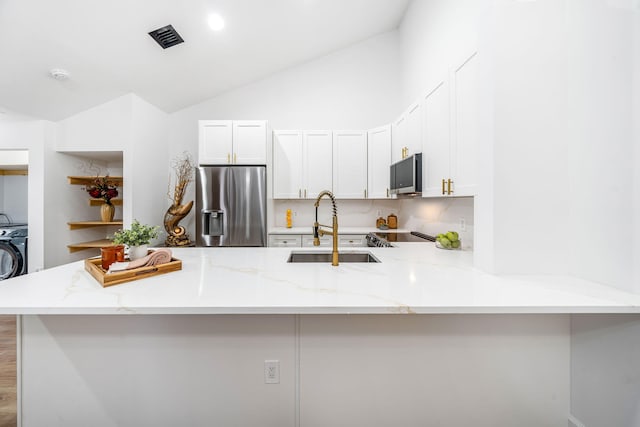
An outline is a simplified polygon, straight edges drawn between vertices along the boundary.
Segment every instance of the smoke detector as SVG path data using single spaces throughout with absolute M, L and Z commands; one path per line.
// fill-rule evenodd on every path
M 64 69 L 54 68 L 49 71 L 49 76 L 54 79 L 61 81 L 67 80 L 69 77 L 69 73 L 65 70 Z

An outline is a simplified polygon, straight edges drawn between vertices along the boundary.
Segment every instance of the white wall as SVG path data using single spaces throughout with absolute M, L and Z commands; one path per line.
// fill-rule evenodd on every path
M 177 155 L 185 149 L 195 155 L 197 151 L 197 121 L 201 119 L 267 119 L 272 129 L 365 129 L 388 123 L 403 107 L 399 102 L 400 80 L 400 61 L 397 32 L 390 32 L 372 38 L 328 55 L 284 70 L 264 79 L 228 92 L 204 102 L 184 109 L 171 115 L 170 143 Z
M 126 192 L 124 202 L 125 206 L 131 206 L 131 210 L 126 210 L 124 217 L 125 226 L 129 225 L 133 219 L 137 219 L 140 223 L 160 226 L 161 234 L 157 240 L 150 243 L 164 242 L 164 232 L 163 221 L 165 213 L 170 204 L 167 194 L 169 175 L 171 171 L 169 156 L 170 148 L 167 135 L 168 123 L 168 118 L 167 114 L 138 97 L 132 96 L 132 128 L 131 143 L 125 151 L 124 162 L 124 174 L 127 178 L 129 183 L 125 183 Z
M 28 176 L 24 175 L 4 175 L 0 177 L 0 212 L 7 214 L 13 222 L 28 222 Z
M 44 268 L 44 228 L 45 216 L 44 207 L 45 181 L 46 177 L 44 148 L 53 144 L 54 131 L 52 123 L 22 117 L 10 118 L 4 117 L 0 122 L 0 149 L 19 150 L 28 150 L 30 171 L 28 177 L 28 187 L 29 191 L 28 204 L 29 243 L 28 247 L 29 255 L 29 272 L 36 271 Z
M 22 406 L 24 427 L 45 426 L 231 425 L 252 426 L 359 426 L 424 425 L 496 427 L 566 427 L 569 408 L 569 317 L 565 315 L 314 315 L 243 316 L 231 315 L 163 316 L 24 316 L 22 347 Z M 280 384 L 264 384 L 264 360 L 280 360 Z
M 432 88 L 436 82 L 440 81 L 454 64 L 459 64 L 461 60 L 468 57 L 477 47 L 478 28 L 482 11 L 487 7 L 488 0 L 414 0 L 409 7 L 399 29 L 402 67 L 402 106 L 405 107 Z
M 570 136 L 567 193 L 571 218 L 567 235 L 572 249 L 570 253 L 570 271 L 573 275 L 640 293 L 640 277 L 634 269 L 638 264 L 638 240 L 634 239 L 634 229 L 638 230 L 640 210 L 638 203 L 638 134 L 633 132 L 640 113 L 637 102 L 637 86 L 640 69 L 637 62 L 639 46 L 640 11 L 629 3 L 600 0 L 567 0 L 569 18 L 567 24 L 569 37 L 568 50 L 570 79 L 568 86 Z

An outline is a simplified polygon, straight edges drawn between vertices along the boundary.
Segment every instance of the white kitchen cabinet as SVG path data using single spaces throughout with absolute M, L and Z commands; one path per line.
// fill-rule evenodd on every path
M 292 199 L 301 198 L 303 185 L 302 181 L 303 171 L 303 135 L 302 131 L 294 130 L 275 130 L 273 133 L 273 199 Z
M 336 198 L 355 199 L 367 198 L 367 131 L 335 131 L 333 135 L 333 192 Z
M 392 164 L 402 159 L 402 155 L 403 151 L 406 146 L 407 142 L 407 118 L 405 114 L 403 114 L 397 119 L 393 122 L 392 127 Z
M 446 180 L 450 178 L 450 151 L 451 147 L 450 128 L 449 86 L 446 80 L 442 80 L 425 96 L 423 105 L 424 119 L 423 183 L 423 197 L 430 196 L 442 196 L 446 188 Z M 441 183 L 445 179 L 445 186 Z
M 267 133 L 266 126 L 266 121 L 233 120 L 199 120 L 199 140 L 198 165 L 245 164 L 266 164 Z
M 476 121 L 477 109 L 476 59 L 475 52 L 450 71 L 448 80 L 442 80 L 424 97 L 423 104 L 423 180 L 423 197 L 462 196 L 471 196 L 476 194 L 477 172 L 477 125 Z
M 332 149 L 332 131 L 324 131 L 274 130 L 273 149 L 273 199 L 315 198 L 321 190 L 332 190 Z
M 330 130 L 303 131 L 303 185 L 302 198 L 315 199 L 320 192 L 324 190 L 334 191 L 333 172 L 335 166 L 333 162 L 333 136 Z
M 367 156 L 367 173 L 368 177 L 367 190 L 367 197 L 372 199 L 377 198 L 390 198 L 390 175 L 391 153 L 391 125 L 386 125 L 368 131 Z
M 478 106 L 477 65 L 478 61 L 475 52 L 453 71 L 454 94 L 453 98 L 454 102 L 453 119 L 453 138 L 451 174 L 454 178 L 455 195 L 462 196 L 475 195 L 477 191 L 478 150 L 477 143 L 478 128 L 477 124 Z
M 342 235 L 338 234 L 338 247 L 367 247 L 366 237 L 365 235 Z
M 302 240 L 302 236 L 298 234 L 284 234 L 280 235 L 276 234 L 269 234 L 268 239 L 268 247 L 300 247 Z
M 394 163 L 404 158 L 413 154 L 422 152 L 422 129 L 423 125 L 422 110 L 422 102 L 419 100 L 409 106 L 405 112 L 392 124 L 392 162 Z
M 407 156 L 422 152 L 422 128 L 423 124 L 422 111 L 422 102 L 418 101 L 413 104 L 407 109 L 406 116 L 406 144 L 405 142 L 406 151 L 405 152 Z
M 320 247 L 332 247 L 333 243 L 333 237 L 330 235 L 326 235 L 319 237 L 320 241 Z M 302 247 L 314 247 L 313 242 L 314 240 L 313 235 L 302 235 Z

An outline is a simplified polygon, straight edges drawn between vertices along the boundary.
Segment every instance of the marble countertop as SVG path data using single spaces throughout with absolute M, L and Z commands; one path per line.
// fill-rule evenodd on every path
M 337 267 L 322 263 L 293 264 L 285 262 L 292 248 L 189 248 L 173 249 L 174 256 L 183 262 L 182 270 L 104 288 L 85 271 L 83 260 L 0 282 L 0 314 L 183 314 L 226 313 L 251 314 L 420 313 L 640 313 L 640 296 L 572 277 L 496 276 L 482 272 L 472 267 L 472 252 L 439 250 L 433 244 L 415 243 L 401 243 L 394 248 L 344 248 L 343 252 L 369 250 L 382 262 L 368 264 L 344 263 Z M 302 248 L 298 250 L 327 250 L 323 248 Z
M 339 227 L 339 234 L 345 235 L 365 235 L 372 232 L 408 232 L 411 230 L 405 229 L 393 229 L 381 230 L 374 227 L 350 227 Z M 290 228 L 282 227 L 273 227 L 268 230 L 268 234 L 313 234 L 312 226 L 306 227 L 294 227 Z

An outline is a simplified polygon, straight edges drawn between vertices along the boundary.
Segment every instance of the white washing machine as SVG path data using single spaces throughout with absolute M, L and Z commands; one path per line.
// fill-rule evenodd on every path
M 0 225 L 0 280 L 6 279 L 28 273 L 28 254 L 27 250 L 28 238 L 28 229 L 27 224 L 13 223 L 4 223 Z

